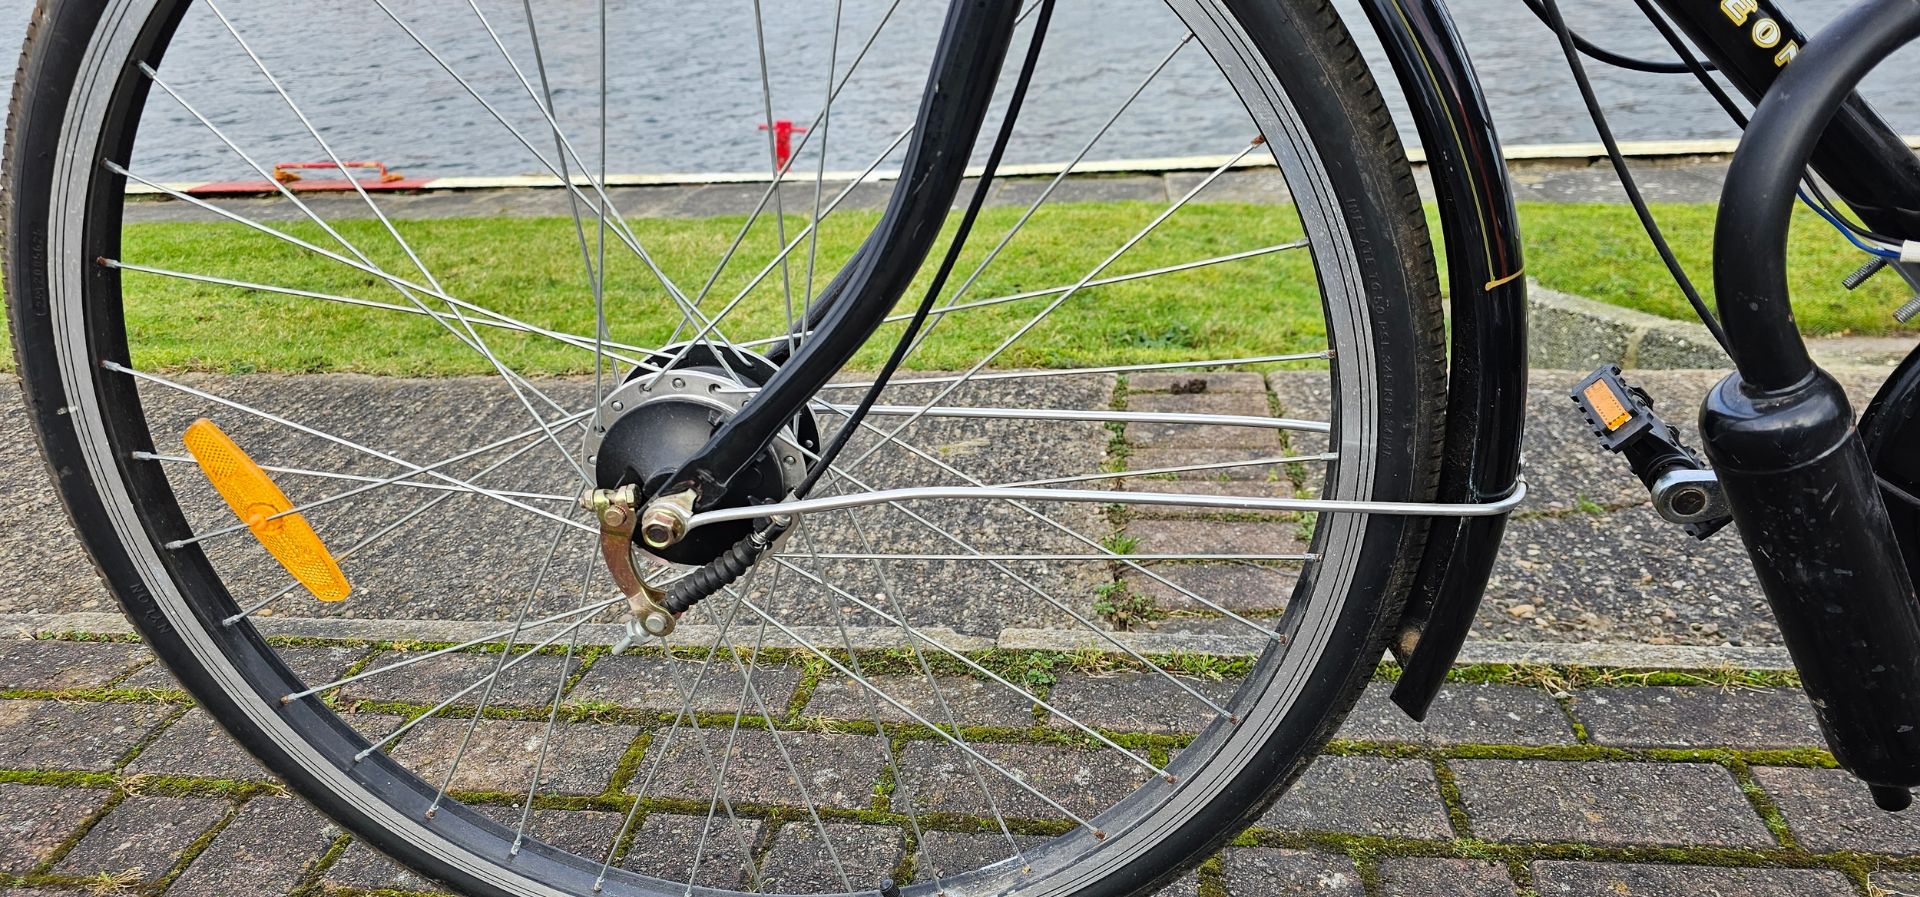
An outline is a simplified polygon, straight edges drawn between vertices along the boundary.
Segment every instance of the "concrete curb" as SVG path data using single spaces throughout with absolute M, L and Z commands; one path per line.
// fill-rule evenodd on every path
M 1610 362 L 1628 369 L 1714 369 L 1730 367 L 1730 361 L 1702 324 L 1665 318 L 1545 288 L 1529 280 L 1529 356 L 1531 367 L 1585 371 Z
M 1794 668 L 1784 648 L 1757 647 L 1469 641 L 1456 663 L 1460 665 L 1539 665 L 1629 669 L 1786 671 Z M 399 641 L 464 642 L 487 637 L 504 627 L 501 622 L 272 617 L 255 621 L 260 631 L 268 636 L 347 641 Z M 954 650 L 1073 651 L 1091 650 L 1117 653 L 1113 642 L 1084 631 L 1008 628 L 992 639 L 936 628 L 919 630 Z M 136 634 L 126 619 L 118 613 L 89 612 L 64 614 L 0 614 L 0 638 L 31 638 L 54 635 L 126 636 Z M 1136 653 L 1161 655 L 1185 653 L 1219 656 L 1253 656 L 1263 649 L 1267 640 L 1261 637 L 1145 632 L 1116 632 L 1108 635 Z M 892 627 L 847 627 L 848 638 L 859 651 L 908 647 L 899 629 Z M 580 628 L 579 646 L 608 647 L 618 642 L 626 630 L 618 624 L 591 624 Z M 834 648 L 842 645 L 839 627 L 795 626 L 794 633 L 814 645 Z M 691 625 L 676 630 L 673 644 L 704 647 L 716 638 L 714 627 Z M 777 632 L 770 632 L 765 646 L 779 648 L 801 647 L 797 641 Z M 532 636 L 536 640 L 555 634 L 549 625 Z

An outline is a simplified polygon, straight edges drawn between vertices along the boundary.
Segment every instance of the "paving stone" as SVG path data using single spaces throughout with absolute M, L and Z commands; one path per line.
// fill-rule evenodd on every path
M 225 816 L 231 804 L 222 799 L 131 795 L 114 808 L 53 868 L 55 873 L 82 876 L 104 874 L 125 880 L 153 882 L 168 872 L 192 843 Z
M 1265 392 L 1207 392 L 1198 393 L 1148 393 L 1136 395 L 1129 393 L 1127 406 L 1129 411 L 1164 413 L 1251 416 L 1270 417 L 1271 411 Z
M 1198 877 L 1193 872 L 1182 876 L 1155 893 L 1154 897 L 1200 897 L 1200 883 Z
M 1145 564 L 1150 573 L 1128 570 L 1121 575 L 1131 592 L 1151 597 L 1156 608 L 1168 611 L 1212 611 L 1222 608 L 1236 613 L 1277 612 L 1284 609 L 1298 582 L 1298 570 L 1234 563 Z M 1236 623 L 1242 633 L 1250 632 L 1243 625 Z
M 1163 733 L 1198 733 L 1219 715 L 1193 695 L 1193 691 L 1226 708 L 1241 680 L 1212 680 L 1182 676 L 1177 683 L 1161 673 L 1129 671 L 1100 675 L 1070 674 L 1062 676 L 1049 693 L 1048 702 L 1066 718 L 1049 712 L 1047 726 L 1081 732 L 1067 718 L 1095 728 L 1115 731 Z
M 23 639 L 0 639 L 0 690 L 50 690 L 96 688 L 104 686 L 136 667 L 148 656 L 140 645 L 124 643 Z
M 1230 467 L 1217 467 L 1204 472 L 1205 477 L 1263 481 L 1287 475 L 1282 465 L 1277 463 L 1245 463 L 1285 456 L 1289 453 L 1269 446 L 1241 447 L 1227 447 L 1184 445 L 1173 445 L 1162 447 L 1132 447 L 1125 460 L 1125 470 L 1144 470 L 1201 465 L 1235 465 Z
M 0 872 L 22 874 L 30 871 L 48 858 L 54 850 L 64 844 L 86 819 L 102 805 L 108 796 L 107 792 L 90 789 L 68 789 L 35 785 L 0 783 Z
M 1395 742 L 1442 746 L 1473 743 L 1484 744 L 1535 745 L 1570 744 L 1576 740 L 1559 705 L 1540 689 L 1520 686 L 1449 683 L 1442 689 L 1430 707 L 1425 722 L 1415 722 L 1390 698 L 1393 683 L 1373 682 L 1369 686 L 1336 737 L 1349 740 Z
M 1269 521 L 1182 519 L 1166 520 L 1137 520 L 1129 523 L 1125 532 L 1138 539 L 1138 553 L 1188 553 L 1196 551 L 1227 553 L 1302 553 L 1308 547 L 1299 537 L 1299 525 L 1291 521 Z
M 335 702 L 347 704 L 364 701 L 395 702 L 437 705 L 491 675 L 500 666 L 499 654 L 452 653 L 414 662 L 406 667 L 359 680 L 341 687 Z M 490 707 L 549 707 L 564 656 L 540 655 L 517 661 L 498 678 L 489 694 L 483 684 L 457 699 L 460 706 L 476 706 L 484 697 Z M 373 658 L 366 669 L 375 669 L 425 656 L 431 652 L 387 652 Z
M 328 870 L 322 881 L 327 890 L 356 889 L 447 893 L 436 884 L 378 852 L 363 842 L 355 841 Z M 624 823 L 624 813 L 535 809 L 529 825 L 529 836 L 559 848 L 585 856 L 603 857 Z M 489 806 L 478 807 L 481 813 L 507 826 L 518 826 L 519 807 Z
M 1063 814 L 1027 788 L 1035 790 L 1085 819 L 1106 809 L 1144 782 L 1149 772 L 1107 747 L 1080 749 L 1070 747 L 976 743 L 969 745 L 979 754 L 1010 773 L 1020 776 L 1028 787 L 1023 787 L 945 741 L 921 741 L 912 743 L 899 755 L 901 786 L 895 789 L 893 801 L 896 812 L 907 812 L 909 792 L 915 812 L 947 812 L 990 817 L 995 804 L 1004 816 L 1040 819 L 1061 819 Z M 981 791 L 981 776 L 992 793 L 992 805 Z
M 115 768 L 123 757 L 178 708 L 172 706 L 108 702 L 70 703 L 46 700 L 0 700 L 0 744 L 8 745 L 7 756 L 0 764 L 17 769 L 106 771 Z
M 815 806 L 865 810 L 873 807 L 874 787 L 886 765 L 883 742 L 871 736 L 782 732 L 776 741 L 768 731 L 742 729 L 735 737 L 724 783 L 729 799 L 736 804 L 758 804 L 803 807 L 801 793 L 792 780 L 795 772 L 804 780 L 807 796 Z M 705 750 L 700 736 L 683 726 L 669 743 L 664 732 L 656 735 L 629 790 L 637 792 L 658 757 L 661 767 L 646 796 L 676 798 L 705 802 L 713 799 L 715 769 L 708 761 L 719 764 L 730 733 L 705 727 Z M 783 746 L 791 768 L 780 753 Z
M 1125 439 L 1132 447 L 1145 448 L 1183 446 L 1206 447 L 1246 447 L 1277 451 L 1280 446 L 1279 431 L 1274 427 L 1208 423 L 1185 423 L 1136 421 L 1125 424 Z M 1194 407 L 1244 407 L 1244 403 L 1214 399 L 1192 403 Z M 1240 413 L 1196 410 L 1181 413 L 1210 414 Z M 1268 417 L 1267 408 L 1262 407 L 1254 414 Z
M 1874 806 L 1866 786 L 1842 770 L 1781 767 L 1753 767 L 1755 778 L 1783 813 L 1794 836 L 1802 846 L 1814 851 L 1853 850 L 1907 855 L 1920 853 L 1920 818 L 1910 813 L 1887 813 Z
M 1323 756 L 1315 759 L 1303 776 L 1255 823 L 1264 828 L 1293 832 L 1331 832 L 1440 840 L 1454 837 L 1431 764 L 1424 761 L 1351 756 Z
M 1216 394 L 1221 393 L 1264 394 L 1266 390 L 1263 375 L 1252 372 L 1204 372 L 1162 371 L 1134 373 L 1128 376 L 1129 402 L 1136 393 Z
M 1850 897 L 1857 893 L 1844 874 L 1830 870 L 1747 868 L 1556 861 L 1540 861 L 1533 864 L 1535 890 L 1543 897 L 1768 897 Z
M 1451 762 L 1465 801 L 1474 835 L 1509 842 L 1578 842 L 1605 846 L 1642 844 L 1770 847 L 1776 844 L 1726 769 L 1711 764 L 1667 763 L 1462 760 Z
M 1380 882 L 1379 897 L 1517 897 L 1518 891 L 1505 865 L 1498 862 L 1478 860 L 1404 857 L 1383 857 L 1378 864 Z
M 960 676 L 935 676 L 938 694 L 923 675 L 879 675 L 866 677 L 876 689 L 906 706 L 925 721 L 944 726 L 953 721 L 964 727 L 1028 728 L 1034 724 L 1033 703 L 1004 684 L 989 679 Z M 871 722 L 876 709 L 884 722 L 913 722 L 907 713 L 867 688 L 852 684 L 835 674 L 818 683 L 804 712 L 805 716 Z
M 243 894 L 254 897 L 289 894 L 330 844 L 330 824 L 317 812 L 298 800 L 282 798 L 258 798 L 249 801 L 166 892 L 172 897 L 231 897 Z
M 622 868 L 684 883 L 693 857 L 699 852 L 701 861 L 695 884 L 714 887 L 743 888 L 749 880 L 746 864 L 766 825 L 763 821 L 747 818 L 728 819 L 723 811 L 716 815 L 709 828 L 707 817 L 649 814 L 639 825 L 628 853 L 621 863 Z M 704 835 L 705 847 L 699 847 Z
M 127 768 L 129 774 L 179 775 L 236 780 L 263 780 L 271 776 L 204 711 L 196 708 L 184 715 L 159 735 Z
M 442 782 L 464 740 L 467 746 L 452 780 L 451 790 L 503 791 L 523 793 L 528 789 L 546 737 L 546 721 L 485 719 L 475 726 L 469 741 L 467 735 L 470 719 L 433 718 L 414 727 L 391 753 L 395 760 L 430 782 Z M 606 789 L 625 752 L 639 735 L 639 728 L 630 726 L 561 723 L 554 730 L 541 773 L 542 791 L 594 795 Z
M 1117 481 L 1119 488 L 1130 492 L 1249 498 L 1290 498 L 1295 492 L 1291 481 L 1277 475 L 1268 479 L 1196 479 L 1130 478 Z M 1160 519 L 1190 517 L 1217 517 L 1223 513 L 1222 509 L 1199 506 L 1162 506 L 1134 505 L 1130 511 L 1132 519 Z M 1224 513 L 1242 513 L 1228 510 Z
M 1016 850 L 1027 851 L 1048 842 L 1047 837 L 1015 835 L 1011 844 L 1005 834 L 998 832 L 955 832 L 923 830 L 917 853 L 914 881 L 931 881 L 938 877 L 948 877 L 985 868 L 990 865 L 1017 859 Z
M 676 715 L 685 700 L 685 690 L 700 682 L 690 709 L 702 713 L 735 713 L 743 690 L 739 668 L 723 658 L 718 658 L 703 679 L 699 676 L 700 662 L 677 662 L 672 669 L 662 657 L 625 655 L 601 657 L 567 696 L 568 703 L 606 703 Z M 801 677 L 800 669 L 791 667 L 754 667 L 753 684 L 768 710 L 777 716 L 785 713 Z M 749 696 L 745 705 L 750 713 L 758 713 L 760 706 Z
M 809 821 L 788 823 L 779 828 L 773 845 L 762 864 L 761 873 L 767 891 L 774 893 L 808 893 L 841 891 L 850 883 L 855 890 L 868 890 L 891 878 L 904 853 L 903 831 L 894 827 L 833 823 L 824 826 L 833 853 L 829 854 L 819 827 Z M 847 877 L 843 882 L 840 874 L 843 869 Z
M 1224 884 L 1228 897 L 1303 897 L 1307 895 L 1338 895 L 1342 897 L 1363 897 L 1365 891 L 1359 873 L 1352 860 L 1346 856 L 1309 851 L 1266 848 L 1227 849 L 1223 854 Z
M 1873 887 L 1880 888 L 1886 897 L 1913 897 L 1920 894 L 1920 873 L 1906 872 L 1875 872 L 1868 875 L 1871 886 L 1868 893 L 1880 893 L 1872 891 Z
M 219 779 L 264 781 L 274 777 L 202 710 L 193 709 L 160 733 L 125 769 L 131 775 L 177 775 Z M 401 724 L 402 718 L 389 714 L 343 713 L 339 716 L 350 726 L 372 740 L 383 737 Z
M 1735 747 L 1750 749 L 1817 747 L 1825 744 L 1805 694 L 1795 689 L 1726 689 L 1711 687 L 1628 687 L 1582 690 L 1573 694 L 1571 707 L 1595 744 L 1626 747 Z
M 368 649 L 360 645 L 303 646 L 276 647 L 280 657 L 301 680 L 309 685 L 321 685 L 338 678 L 351 663 L 368 653 Z M 156 661 L 136 671 L 115 687 L 122 688 L 165 690 L 178 690 L 180 685 L 166 666 Z

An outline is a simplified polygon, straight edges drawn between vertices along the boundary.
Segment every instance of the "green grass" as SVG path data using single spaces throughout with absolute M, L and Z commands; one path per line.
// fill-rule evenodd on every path
M 129 272 L 123 276 L 135 365 L 153 370 L 225 372 L 354 372 L 391 375 L 489 374 L 489 364 L 426 317 Z M 1007 366 L 1066 366 L 1161 361 L 1292 351 L 1325 345 L 1309 255 L 1296 251 L 1085 290 L 996 361 Z M 547 328 L 585 335 L 593 331 L 592 303 L 570 219 L 469 219 L 400 223 L 425 265 L 453 296 Z M 1530 275 L 1555 288 L 1677 319 L 1691 316 L 1626 206 L 1529 204 L 1521 209 Z M 163 268 L 391 303 L 409 302 L 377 278 L 231 223 L 129 225 L 121 258 Z M 1159 212 L 1153 203 L 1096 203 L 1049 206 L 1012 242 L 965 298 L 976 299 L 1072 284 Z M 1800 323 L 1813 334 L 1896 332 L 1888 311 L 1902 298 L 1890 276 L 1849 295 L 1837 283 L 1862 257 L 1806 213 L 1789 252 Z M 1168 221 L 1105 273 L 1125 273 L 1284 242 L 1301 233 L 1290 207 L 1194 203 Z M 634 255 L 616 245 L 609 249 L 607 305 L 614 340 L 653 346 L 667 339 L 682 315 Z M 696 220 L 636 220 L 638 236 L 662 269 L 687 292 L 696 293 L 745 220 L 741 216 Z M 959 313 L 944 323 L 909 365 L 924 369 L 962 368 L 986 354 L 1052 300 L 1041 297 Z M 590 373 L 591 353 L 532 335 L 481 327 L 480 333 L 506 364 L 529 374 Z M 1656 206 L 1676 250 L 1709 295 L 1712 206 Z M 732 300 L 772 256 L 776 243 L 772 220 L 761 221 L 701 305 L 712 311 Z M 730 316 L 725 328 L 735 340 L 777 333 L 787 313 L 777 268 Z M 874 213 L 842 213 L 823 226 L 814 282 L 823 286 L 874 223 Z M 341 222 L 338 229 L 388 271 L 425 281 L 375 222 Z M 948 293 L 1022 210 L 988 209 Z M 790 264 L 797 303 L 804 301 L 805 247 Z M 891 340 L 875 340 L 854 365 L 875 367 Z M 284 228 L 319 245 L 338 248 L 316 228 L 294 224 Z

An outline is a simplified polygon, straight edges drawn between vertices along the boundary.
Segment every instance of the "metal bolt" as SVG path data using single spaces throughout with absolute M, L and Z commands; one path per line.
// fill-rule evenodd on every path
M 657 549 L 665 548 L 677 543 L 686 533 L 692 514 L 695 494 L 691 489 L 678 492 L 656 498 L 646 506 L 641 516 L 640 529 L 643 539 L 648 546 Z
M 626 508 L 617 505 L 608 507 L 601 512 L 601 519 L 605 525 L 615 527 L 621 526 L 628 522 L 630 511 Z
M 675 622 L 672 616 L 664 611 L 653 610 L 646 613 L 641 620 L 642 628 L 649 634 L 656 637 L 663 637 L 671 633 L 675 627 Z

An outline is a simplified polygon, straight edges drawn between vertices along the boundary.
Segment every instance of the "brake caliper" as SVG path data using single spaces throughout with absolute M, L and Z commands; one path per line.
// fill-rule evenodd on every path
M 1695 450 L 1683 444 L 1678 429 L 1654 414 L 1652 398 L 1643 390 L 1626 383 L 1617 365 L 1604 365 L 1582 380 L 1571 393 L 1604 449 L 1624 455 L 1632 471 L 1649 490 L 1655 509 L 1664 520 L 1681 525 L 1694 538 L 1704 540 L 1731 521 L 1717 478 Z

